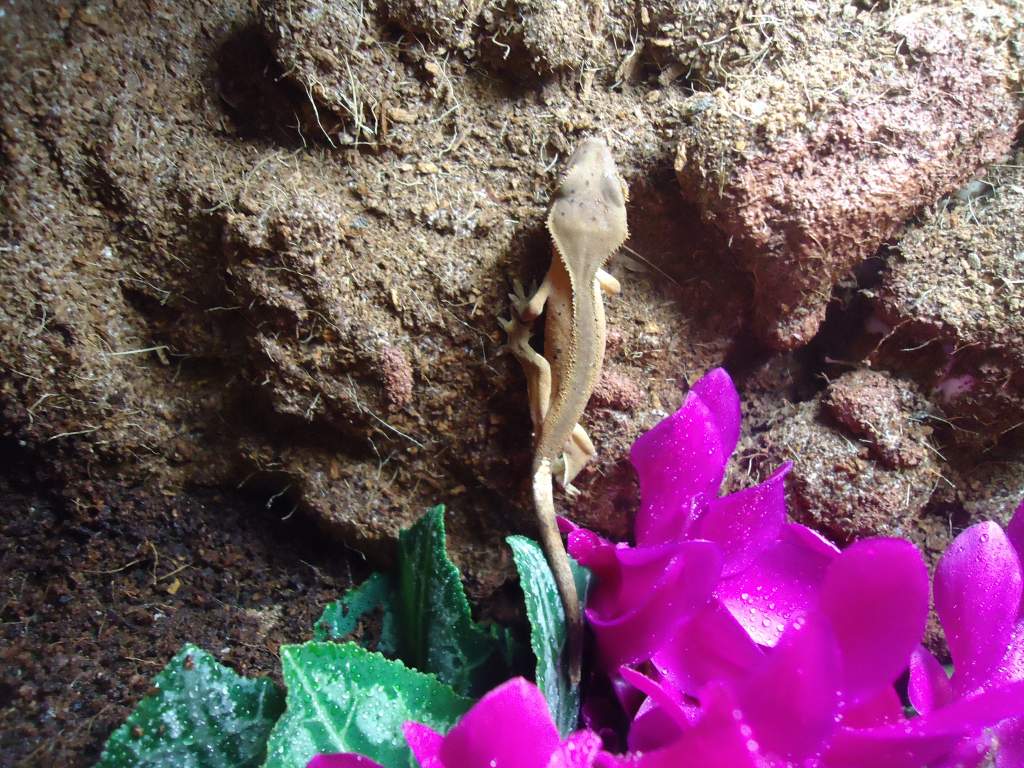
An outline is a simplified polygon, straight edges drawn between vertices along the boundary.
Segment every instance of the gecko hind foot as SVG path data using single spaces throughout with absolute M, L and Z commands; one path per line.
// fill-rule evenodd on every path
M 499 354 L 512 354 L 518 358 L 522 359 L 530 356 L 533 351 L 530 345 L 530 339 L 532 335 L 532 329 L 531 325 L 520 320 L 514 316 L 508 318 L 498 317 L 497 321 L 508 337 L 505 343 L 499 350 Z

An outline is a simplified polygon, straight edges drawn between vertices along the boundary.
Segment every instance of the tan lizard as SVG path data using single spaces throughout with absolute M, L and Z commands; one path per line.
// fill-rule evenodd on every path
M 627 190 L 604 139 L 590 138 L 584 140 L 570 157 L 562 180 L 554 196 L 547 224 L 553 243 L 552 262 L 542 283 L 528 300 L 518 280 L 512 296 L 515 317 L 501 323 L 509 335 L 508 348 L 518 359 L 526 373 L 534 435 L 534 456 L 532 468 L 533 499 L 543 549 L 554 576 L 566 614 L 570 681 L 579 682 L 583 627 L 579 601 L 564 545 L 557 527 L 553 493 L 553 477 L 557 477 L 570 495 L 576 491 L 570 483 L 596 451 L 592 442 L 578 422 L 599 379 L 603 362 L 606 333 L 602 291 L 615 295 L 621 290 L 617 280 L 601 268 L 628 237 L 626 214 Z M 530 346 L 531 325 L 546 307 L 544 357 Z

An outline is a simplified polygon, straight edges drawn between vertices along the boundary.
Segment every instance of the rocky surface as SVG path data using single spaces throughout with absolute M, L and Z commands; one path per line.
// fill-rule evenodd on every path
M 503 341 L 495 317 L 506 312 L 511 277 L 538 278 L 549 256 L 542 220 L 559 164 L 580 135 L 607 127 L 633 189 L 631 250 L 614 268 L 626 289 L 610 306 L 609 377 L 587 420 L 602 456 L 579 485 L 591 491 L 575 511 L 582 520 L 612 533 L 628 529 L 628 504 L 605 505 L 631 438 L 682 400 L 681 384 L 722 359 L 741 322 L 748 287 L 695 209 L 681 209 L 669 167 L 678 94 L 645 83 L 619 91 L 569 80 L 540 92 L 497 93 L 492 70 L 382 30 L 380 10 L 364 4 L 280 2 L 253 14 L 247 3 L 203 6 L 179 18 L 170 4 L 150 12 L 129 4 L 109 15 L 36 6 L 7 27 L 12 63 L 4 89 L 13 108 L 4 114 L 6 240 L 2 331 L 4 431 L 62 470 L 63 483 L 98 474 L 173 492 L 187 484 L 243 487 L 266 500 L 282 499 L 350 544 L 386 561 L 396 532 L 436 501 L 450 502 L 452 547 L 475 595 L 490 594 L 510 576 L 509 562 L 493 555 L 505 533 L 533 528 L 522 491 L 529 450 L 524 387 L 514 362 L 498 355 Z
M 918 8 L 898 4 L 869 9 L 839 2 L 762 2 L 721 5 L 710 25 L 689 26 L 685 15 L 698 15 L 699 3 L 684 3 L 664 8 L 658 27 L 687 72 L 696 64 L 683 54 L 712 35 L 700 76 L 719 87 L 691 97 L 685 106 L 689 124 L 680 143 L 676 167 L 685 197 L 700 203 L 708 217 L 727 234 L 756 280 L 755 311 L 757 333 L 771 346 L 785 350 L 806 344 L 822 325 L 833 285 L 869 256 L 915 212 L 968 180 L 980 165 L 1003 156 L 1013 142 L 1019 123 L 1021 7 L 1014 3 L 941 4 Z

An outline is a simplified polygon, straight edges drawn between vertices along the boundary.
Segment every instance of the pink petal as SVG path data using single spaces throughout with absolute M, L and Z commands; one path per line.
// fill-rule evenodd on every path
M 590 731 L 579 731 L 572 734 L 558 747 L 547 768 L 591 768 L 602 748 L 602 740 L 597 734 Z
M 662 646 L 680 624 L 688 620 L 706 604 L 717 581 L 721 566 L 721 557 L 715 544 L 703 541 L 688 541 L 677 545 L 642 549 L 616 548 L 615 552 L 620 568 L 613 584 L 606 593 L 599 574 L 586 615 L 594 631 L 602 661 L 610 668 L 647 659 Z
M 559 744 L 559 737 L 544 697 L 536 687 L 522 678 L 514 678 L 489 692 L 469 710 L 444 738 L 439 753 L 441 764 L 449 768 L 477 766 L 515 766 L 519 768 L 546 768 Z
M 655 666 L 674 688 L 684 693 L 693 694 L 714 679 L 736 681 L 758 662 L 763 653 L 728 610 L 718 600 L 713 600 L 690 621 L 680 626 L 676 633 L 661 646 L 652 659 Z
M 926 714 L 949 704 L 953 698 L 952 687 L 945 669 L 931 653 L 921 645 L 912 654 L 910 660 L 910 673 L 908 691 L 910 702 L 919 713 Z
M 758 485 L 710 502 L 707 510 L 696 525 L 694 537 L 713 541 L 722 549 L 724 559 L 723 577 L 732 576 L 744 569 L 763 551 L 776 541 L 785 522 L 786 506 L 784 478 L 792 467 L 792 462 L 787 462 L 780 467 L 766 480 Z
M 929 768 L 977 768 L 982 765 L 992 748 L 992 737 L 989 732 L 980 736 L 970 736 L 960 739 L 948 754 L 932 764 Z
M 761 645 L 772 646 L 778 642 L 786 625 L 798 614 L 807 612 L 817 602 L 817 593 L 828 566 L 838 554 L 838 549 L 810 529 L 794 524 L 786 524 L 782 529 L 778 541 L 760 554 L 749 567 L 731 578 L 721 580 L 716 589 L 716 595 L 748 633 L 753 641 Z
M 903 721 L 905 717 L 903 704 L 894 687 L 888 687 L 881 690 L 873 697 L 857 704 L 846 706 L 842 720 L 845 726 L 853 728 L 869 728 Z
M 866 699 L 893 682 L 907 668 L 910 655 L 922 639 L 928 615 L 928 573 L 920 552 L 908 541 L 893 539 L 870 539 L 857 542 L 845 550 L 828 569 L 821 591 L 821 609 L 830 619 L 843 659 L 843 688 L 846 700 L 851 702 Z
M 841 728 L 835 733 L 823 763 L 826 768 L 864 768 L 868 766 L 884 766 L 888 768 L 920 768 L 950 753 L 964 737 L 980 733 L 984 729 L 1010 717 L 1021 714 L 1024 709 L 1024 682 L 988 690 L 976 695 L 955 701 L 949 705 L 928 715 L 881 727 L 863 729 Z
M 1024 561 L 1024 501 L 1018 507 L 1006 528 L 1006 535 L 1014 547 L 1018 555 L 1019 560 Z
M 693 719 L 684 704 L 679 692 L 674 690 L 671 686 L 650 678 L 643 674 L 626 666 L 619 667 L 619 673 L 623 680 L 642 692 L 648 697 L 647 702 L 651 702 L 661 708 L 674 722 L 679 729 L 685 730 L 692 725 Z
M 970 527 L 956 538 L 938 564 L 935 575 L 935 605 L 947 638 L 954 664 L 953 687 L 959 692 L 969 692 L 984 684 L 1004 656 L 1018 613 L 1022 594 L 1021 569 L 1016 552 L 1001 528 L 993 522 L 983 522 Z
M 1005 530 L 1007 537 L 1013 546 L 1017 554 L 1019 563 L 1024 571 L 1024 501 L 1018 507 Z M 1018 611 L 1018 616 L 1024 619 L 1024 595 L 1022 595 L 1022 600 L 1021 605 Z
M 766 654 L 761 664 L 749 677 L 737 696 L 744 720 L 753 728 L 754 736 L 762 750 L 789 760 L 801 760 L 818 752 L 835 725 L 838 702 L 838 689 L 841 677 L 838 646 L 829 623 L 823 616 L 812 614 L 805 618 L 797 618 L 787 629 L 777 646 Z
M 729 374 L 722 368 L 717 368 L 710 371 L 693 385 L 691 391 L 702 400 L 714 418 L 727 456 L 731 456 L 739 440 L 741 421 L 741 405 L 739 395 Z
M 1024 764 L 1024 716 L 1005 721 L 996 728 L 996 737 L 999 745 L 996 754 L 995 764 L 996 768 L 1021 768 Z
M 717 494 L 728 459 L 735 447 L 739 426 L 739 400 L 728 374 L 717 368 L 706 376 L 691 389 L 680 409 L 637 439 L 631 448 L 631 460 L 638 474 L 641 496 L 641 506 L 634 524 L 636 544 L 643 546 L 682 539 L 708 501 Z
M 307 768 L 382 768 L 382 766 L 374 761 L 361 755 L 349 753 L 339 753 L 337 754 L 324 754 L 318 755 L 312 758 L 307 765 Z
M 639 764 L 639 757 L 635 755 L 612 755 L 602 751 L 597 757 L 594 764 L 594 768 L 636 768 Z
M 440 756 L 440 752 L 444 737 L 426 725 L 410 721 L 403 724 L 403 732 L 408 746 L 422 768 L 444 768 Z
M 992 680 L 999 683 L 1008 682 L 1014 682 L 1024 680 L 1024 617 L 1015 624 L 1010 641 L 1003 658 L 992 676 Z
M 751 740 L 744 723 L 733 715 L 735 705 L 731 695 L 724 687 L 712 685 L 700 695 L 703 715 L 695 726 L 686 731 L 668 748 L 643 754 L 636 762 L 637 768 L 686 768 L 692 767 L 723 768 L 755 768 L 758 745 Z
M 657 705 L 652 699 L 648 698 L 641 707 L 630 725 L 628 735 L 628 746 L 630 751 L 639 752 L 648 752 L 668 747 L 682 735 L 683 731 L 675 720 L 667 713 L 665 709 Z

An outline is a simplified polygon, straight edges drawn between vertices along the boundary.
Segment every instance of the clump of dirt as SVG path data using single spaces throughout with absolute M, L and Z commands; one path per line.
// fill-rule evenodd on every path
M 890 469 L 918 467 L 927 457 L 926 445 L 933 430 L 922 423 L 928 412 L 928 404 L 919 394 L 883 373 L 869 370 L 858 370 L 841 377 L 829 385 L 823 403 L 830 413 L 848 432 L 867 445 L 875 458 Z
M 697 74 L 721 86 L 712 92 L 695 94 L 686 104 L 687 126 L 681 138 L 676 166 L 684 196 L 699 203 L 737 247 L 756 281 L 755 314 L 759 335 L 774 348 L 787 349 L 807 344 L 822 323 L 833 285 L 895 232 L 916 211 L 967 180 L 978 167 L 1005 154 L 1015 137 L 1021 114 L 1019 53 L 1007 40 L 1024 25 L 1018 4 L 994 2 L 866 10 L 845 2 L 814 3 L 762 2 L 725 7 L 692 33 L 671 22 L 671 48 L 686 51 L 731 19 L 732 26 L 709 49 L 710 58 Z M 693 4 L 682 4 L 679 13 L 693 12 Z
M 453 51 L 473 49 L 476 41 L 472 31 L 484 6 L 483 0 L 472 0 L 468 2 L 461 0 L 384 0 L 381 7 L 389 19 L 413 34 L 422 35 Z
M 793 461 L 795 466 L 788 479 L 792 493 L 790 513 L 796 520 L 824 532 L 838 542 L 846 543 L 863 536 L 882 535 L 907 537 L 931 556 L 941 553 L 950 540 L 945 521 L 933 519 L 925 512 L 934 488 L 941 481 L 944 465 L 931 445 L 932 429 L 924 423 L 928 412 L 927 401 L 907 383 L 877 372 L 857 371 L 838 378 L 820 395 L 796 406 L 791 413 L 781 417 L 755 441 L 763 458 L 760 463 L 770 469 L 782 461 Z
M 876 356 L 890 366 L 915 371 L 945 415 L 958 429 L 957 435 L 967 439 L 979 432 L 990 440 L 1024 423 L 1024 234 L 1018 226 L 1006 223 L 1024 221 L 1024 153 L 989 167 L 977 180 L 929 213 L 920 225 L 911 227 L 899 242 L 880 287 L 875 293 L 877 331 L 885 333 Z

